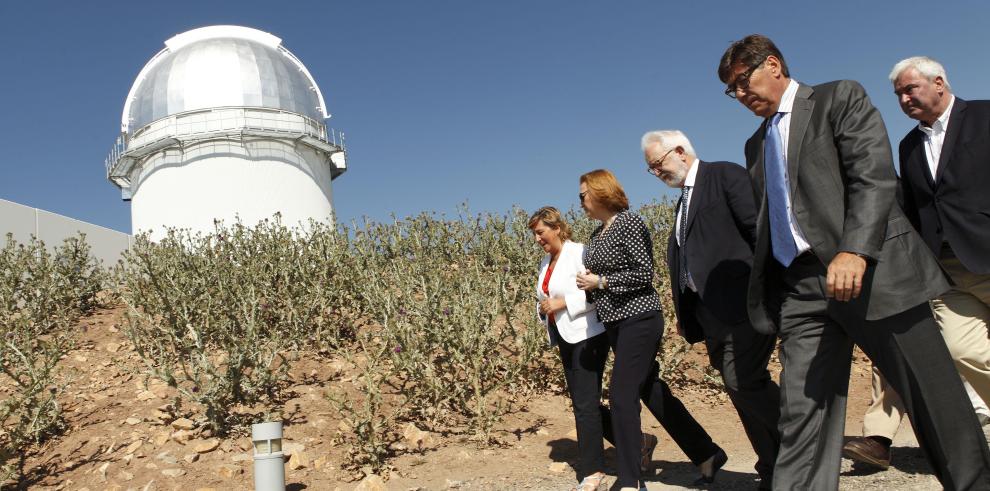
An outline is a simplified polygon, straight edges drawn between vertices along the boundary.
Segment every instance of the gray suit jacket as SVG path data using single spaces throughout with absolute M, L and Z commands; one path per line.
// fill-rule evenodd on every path
M 949 287 L 936 260 L 895 202 L 896 179 L 888 136 L 880 115 L 858 82 L 844 80 L 815 86 L 799 85 L 791 116 L 787 161 L 792 207 L 798 223 L 814 253 L 826 266 L 839 251 L 858 253 L 869 257 L 861 295 L 840 308 L 854 310 L 862 319 L 873 320 L 885 318 L 921 304 L 947 291 Z M 759 211 L 753 269 L 750 277 L 747 307 L 755 329 L 764 333 L 775 333 L 779 320 L 780 294 L 777 281 L 782 267 L 771 255 L 768 212 L 766 207 L 763 151 L 766 126 L 766 120 L 746 143 L 745 153 Z

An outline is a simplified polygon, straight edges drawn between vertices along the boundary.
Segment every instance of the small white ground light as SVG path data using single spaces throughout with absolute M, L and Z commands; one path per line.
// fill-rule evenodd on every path
M 269 422 L 252 425 L 252 436 L 254 452 L 254 469 L 255 491 L 285 491 L 285 482 L 284 459 L 282 449 L 282 422 Z

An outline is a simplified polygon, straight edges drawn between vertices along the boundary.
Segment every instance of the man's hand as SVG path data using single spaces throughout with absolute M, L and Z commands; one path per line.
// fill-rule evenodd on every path
M 577 274 L 576 279 L 576 283 L 579 289 L 586 291 L 591 290 L 597 288 L 599 278 L 598 275 L 586 271 L 585 273 L 581 273 Z
M 839 252 L 828 265 L 826 283 L 826 297 L 845 302 L 859 297 L 862 289 L 862 282 L 867 263 L 863 258 L 855 254 L 847 252 Z
M 539 310 L 540 314 L 545 315 L 558 310 L 562 309 L 566 307 L 566 301 L 562 298 L 547 298 L 539 302 Z

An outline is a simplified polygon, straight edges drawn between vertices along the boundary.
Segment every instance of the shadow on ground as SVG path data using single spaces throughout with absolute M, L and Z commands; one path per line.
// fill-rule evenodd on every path
M 718 473 L 714 484 L 705 486 L 695 486 L 694 482 L 700 475 L 697 467 L 688 461 L 674 461 L 653 460 L 653 469 L 642 476 L 650 489 L 708 489 L 731 490 L 741 489 L 750 490 L 755 489 L 758 482 L 758 475 L 754 472 L 739 472 L 724 469 Z M 576 480 L 580 477 L 578 473 L 578 448 L 576 440 L 566 439 L 551 440 L 547 445 L 550 447 L 549 459 L 554 462 L 563 462 L 570 465 Z M 610 447 L 605 449 L 605 472 L 614 479 L 615 475 L 615 449 Z

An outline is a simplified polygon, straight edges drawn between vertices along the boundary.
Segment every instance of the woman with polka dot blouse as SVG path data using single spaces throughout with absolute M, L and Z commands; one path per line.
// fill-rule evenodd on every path
M 659 365 L 655 359 L 660 347 L 664 326 L 659 296 L 652 284 L 654 269 L 651 237 L 645 224 L 639 216 L 628 211 L 628 200 L 621 186 L 611 172 L 599 168 L 580 177 L 580 202 L 588 216 L 602 223 L 593 231 L 585 253 L 584 264 L 588 271 L 576 276 L 577 286 L 586 292 L 596 306 L 599 319 L 603 322 L 614 357 L 610 388 L 610 402 L 617 459 L 616 465 L 618 477 L 613 489 L 641 489 L 640 451 L 642 440 L 639 400 L 643 401 L 656 418 L 695 465 L 699 466 L 701 474 L 696 484 L 712 483 L 716 472 L 726 463 L 727 456 L 671 392 L 667 384 L 659 378 Z

